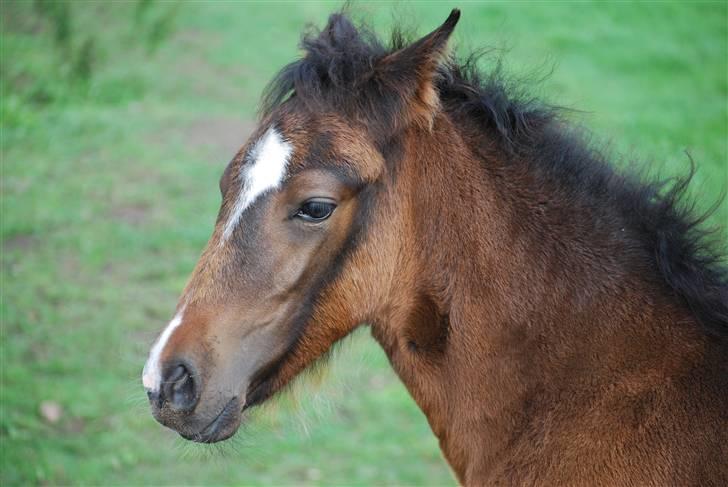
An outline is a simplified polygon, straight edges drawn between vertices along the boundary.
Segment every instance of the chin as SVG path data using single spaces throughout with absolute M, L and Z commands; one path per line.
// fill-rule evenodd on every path
M 245 408 L 241 406 L 238 398 L 232 398 L 212 421 L 201 429 L 196 431 L 191 431 L 184 428 L 174 428 L 182 438 L 198 443 L 216 443 L 224 441 L 234 436 L 242 424 Z

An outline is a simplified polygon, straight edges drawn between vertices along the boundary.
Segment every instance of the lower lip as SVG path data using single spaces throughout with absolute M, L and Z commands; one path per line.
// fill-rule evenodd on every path
M 237 428 L 234 424 L 238 421 L 230 417 L 230 414 L 234 412 L 238 405 L 237 396 L 229 401 L 214 420 L 198 434 L 188 435 L 180 434 L 186 439 L 201 443 L 212 443 L 222 441 L 231 437 L 236 432 Z

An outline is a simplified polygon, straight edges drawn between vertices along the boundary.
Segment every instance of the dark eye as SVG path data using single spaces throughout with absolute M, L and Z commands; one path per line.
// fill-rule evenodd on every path
M 295 215 L 297 217 L 310 222 L 318 222 L 323 221 L 330 217 L 337 206 L 332 202 L 323 200 L 309 200 L 304 203 Z

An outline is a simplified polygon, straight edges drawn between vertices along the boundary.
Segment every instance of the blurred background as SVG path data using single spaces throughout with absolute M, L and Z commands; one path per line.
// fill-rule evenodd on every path
M 191 445 L 154 422 L 149 413 L 139 376 L 150 344 L 171 316 L 179 294 L 213 227 L 219 203 L 218 177 L 254 125 L 257 99 L 272 74 L 298 55 L 297 40 L 308 22 L 321 27 L 337 2 L 47 1 L 2 1 L 0 47 L 2 300 L 2 361 L 0 397 L 0 485 L 55 484 L 454 485 L 425 419 L 390 370 L 386 359 L 365 328 L 341 345 L 329 362 L 280 399 L 258 411 L 234 439 L 219 446 Z M 700 208 L 708 208 L 728 185 L 728 4 L 722 1 L 594 4 L 565 2 L 457 2 L 355 3 L 353 12 L 386 33 L 396 17 L 423 34 L 441 23 L 455 5 L 464 11 L 455 35 L 456 53 L 482 46 L 498 47 L 508 73 L 530 79 L 553 69 L 553 74 L 531 90 L 553 103 L 578 109 L 567 116 L 593 131 L 595 140 L 611 148 L 616 165 L 633 162 L 657 175 L 684 174 L 688 169 L 687 149 L 700 168 L 691 188 Z M 711 223 L 728 222 L 728 204 L 721 204 Z

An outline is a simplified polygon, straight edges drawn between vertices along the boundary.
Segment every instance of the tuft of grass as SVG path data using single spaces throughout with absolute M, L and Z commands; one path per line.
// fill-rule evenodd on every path
M 386 358 L 365 331 L 356 334 L 335 353 L 316 394 L 308 381 L 253 416 L 230 444 L 208 447 L 188 444 L 157 424 L 149 414 L 139 378 L 149 344 L 172 312 L 179 293 L 211 231 L 219 203 L 216 182 L 224 166 L 251 128 L 259 93 L 273 73 L 296 56 L 298 35 L 309 21 L 320 26 L 338 5 L 326 2 L 273 3 L 103 2 L 26 2 L 7 0 L 0 3 L 0 155 L 2 159 L 0 237 L 2 278 L 0 363 L 0 481 L 3 485 L 58 484 L 195 484 L 450 485 L 454 483 L 425 419 L 391 371 Z M 699 168 L 692 190 L 701 208 L 708 208 L 728 183 L 728 6 L 723 2 L 601 4 L 561 2 L 466 3 L 454 40 L 458 52 L 485 45 L 507 48 L 506 70 L 520 76 L 551 59 L 556 65 L 552 76 L 541 85 L 541 94 L 554 103 L 584 110 L 572 116 L 625 157 L 666 176 L 685 173 L 689 165 L 683 151 L 688 148 Z M 393 23 L 392 10 L 428 31 L 445 19 L 451 6 L 435 3 L 355 5 L 356 12 L 382 31 Z M 44 420 L 38 408 L 43 401 L 57 402 L 63 412 L 57 424 Z M 728 222 L 728 206 L 724 201 L 713 221 Z

